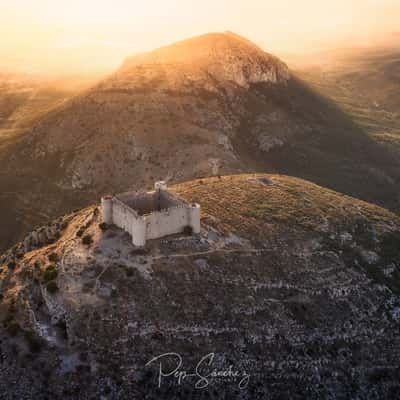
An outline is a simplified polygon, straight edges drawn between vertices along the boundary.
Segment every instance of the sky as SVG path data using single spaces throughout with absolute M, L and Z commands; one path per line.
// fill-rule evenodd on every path
M 125 57 L 198 34 L 230 30 L 246 37 L 270 52 L 279 55 L 287 53 L 304 53 L 341 46 L 365 46 L 385 35 L 400 31 L 400 0 L 194 0 L 67 0 L 0 0 L 0 67 L 36 73 L 67 73 L 84 72 L 88 74 L 113 70 L 119 66 Z

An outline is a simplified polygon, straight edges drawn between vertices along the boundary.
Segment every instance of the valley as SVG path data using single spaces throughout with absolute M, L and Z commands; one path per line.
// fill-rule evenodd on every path
M 335 59 L 331 62 L 318 62 L 312 67 L 304 67 L 299 69 L 299 74 L 302 78 L 311 83 L 314 88 L 324 95 L 331 98 L 359 125 L 376 140 L 388 146 L 399 150 L 400 131 L 399 118 L 400 97 L 399 93 L 400 77 L 400 48 L 396 47 L 355 49 L 348 54 L 325 56 L 328 60 Z

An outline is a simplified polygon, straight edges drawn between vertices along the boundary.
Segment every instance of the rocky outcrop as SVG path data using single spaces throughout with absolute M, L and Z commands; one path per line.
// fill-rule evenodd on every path
M 257 139 L 258 141 L 259 147 L 262 151 L 267 152 L 276 147 L 279 147 L 284 145 L 284 143 L 283 139 L 268 135 L 259 135 Z
M 34 230 L 27 234 L 22 241 L 18 243 L 9 250 L 0 255 L 0 265 L 6 264 L 22 257 L 24 254 L 47 245 L 54 243 L 60 238 L 63 232 L 68 226 L 69 222 L 72 218 L 72 215 L 60 218 Z
M 281 60 L 265 52 L 254 44 L 242 37 L 230 32 L 224 33 L 214 33 L 196 37 L 154 51 L 130 58 L 124 64 L 119 73 L 128 74 L 136 69 L 138 65 L 150 65 L 164 66 L 167 73 L 169 66 L 174 65 L 183 68 L 190 67 L 191 74 L 186 76 L 187 80 L 200 81 L 209 75 L 216 81 L 222 84 L 226 82 L 233 82 L 239 86 L 247 88 L 252 84 L 262 82 L 275 84 L 280 83 L 286 83 L 290 78 L 289 68 Z

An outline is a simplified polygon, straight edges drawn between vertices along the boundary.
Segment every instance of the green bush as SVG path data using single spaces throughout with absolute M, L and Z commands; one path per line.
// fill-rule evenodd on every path
M 40 339 L 38 338 L 34 332 L 29 330 L 30 331 L 25 331 L 24 336 L 25 339 L 28 344 L 29 348 L 31 352 L 40 352 L 40 351 L 42 347 L 42 343 Z
M 43 274 L 43 279 L 45 283 L 52 281 L 57 278 L 58 274 L 58 272 L 56 269 L 55 265 L 49 265 Z
M 17 335 L 20 330 L 20 326 L 19 326 L 18 322 L 17 322 L 13 320 L 8 323 L 6 329 L 8 334 L 13 337 Z
M 28 267 L 23 268 L 20 273 L 20 276 L 24 279 L 29 279 L 33 278 L 33 273 L 32 269 L 28 266 Z
M 58 287 L 56 282 L 54 281 L 50 281 L 47 285 L 46 287 L 48 292 L 53 293 L 54 293 L 58 291 Z
M 88 234 L 86 235 L 82 238 L 82 243 L 86 245 L 89 245 L 93 243 L 93 240 L 91 235 Z
M 14 261 L 10 261 L 7 265 L 10 270 L 11 270 L 15 269 L 16 265 L 16 262 Z
M 100 223 L 99 226 L 99 227 L 102 231 L 106 231 L 108 229 L 108 225 L 107 224 L 103 222 L 104 223 Z
M 394 232 L 386 233 L 382 239 L 381 247 L 382 251 L 381 251 L 383 258 L 389 262 L 397 262 L 400 258 L 400 231 L 396 231 Z
M 68 221 L 63 221 L 60 226 L 61 230 L 65 230 L 68 226 L 69 225 Z
M 52 262 L 56 262 L 58 261 L 58 257 L 57 253 L 52 253 L 48 255 L 48 260 Z
M 85 228 L 81 227 L 77 232 L 76 234 L 78 237 L 82 237 L 83 233 L 85 232 Z

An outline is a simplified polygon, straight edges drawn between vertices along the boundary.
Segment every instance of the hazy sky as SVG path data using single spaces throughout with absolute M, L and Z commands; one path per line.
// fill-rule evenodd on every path
M 30 71 L 74 71 L 79 68 L 88 71 L 116 68 L 125 56 L 201 33 L 230 30 L 245 36 L 269 51 L 279 55 L 288 52 L 300 52 L 340 45 L 362 45 L 384 34 L 399 30 L 400 10 L 400 0 L 161 0 L 70 0 L 66 1 L 52 0 L 0 0 L 0 67 L 8 66 Z

